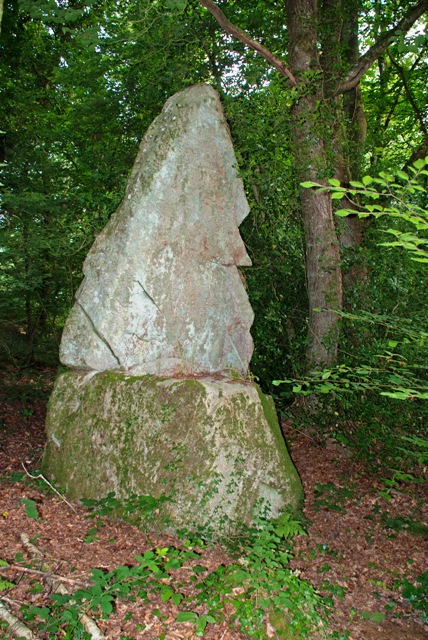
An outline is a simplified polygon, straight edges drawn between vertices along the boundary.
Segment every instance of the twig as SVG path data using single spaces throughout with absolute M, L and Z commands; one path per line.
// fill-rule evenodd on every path
M 1 600 L 0 601 L 0 619 L 6 622 L 9 626 L 8 632 L 15 638 L 24 638 L 27 640 L 40 640 L 40 636 L 33 633 L 25 624 L 20 621 L 17 617 L 10 613 Z
M 0 598 L 3 601 L 12 605 L 16 606 L 24 604 L 28 604 L 28 602 L 21 600 L 13 599 L 3 595 L 1 595 Z
M 28 476 L 33 479 L 37 480 L 38 479 L 42 479 L 60 498 L 76 513 L 78 512 L 77 511 L 73 505 L 69 502 L 67 500 L 42 474 L 38 474 L 37 476 L 33 475 L 26 469 L 25 465 L 21 462 L 23 468 L 27 476 Z
M 0 569 L 5 570 L 9 569 L 16 570 L 26 573 L 41 575 L 57 594 L 72 596 L 72 594 L 61 582 L 67 582 L 76 585 L 76 584 L 89 587 L 90 585 L 81 581 L 67 578 L 46 571 L 42 571 L 14 565 L 1 566 Z M 103 640 L 106 638 L 93 619 L 83 612 L 79 616 L 79 620 L 84 628 L 91 637 L 91 640 Z M 21 534 L 21 539 L 33 555 L 43 556 L 42 552 L 30 542 L 26 534 Z M 33 635 L 25 635 L 22 631 L 21 626 L 19 626 L 19 632 L 15 637 L 20 637 L 29 638 L 37 640 L 38 636 L 34 636 L 30 630 L 27 631 Z M 5 607 L 0 608 L 0 620 L 4 612 L 4 616 L 8 615 L 16 621 L 16 624 L 21 625 L 20 621 L 9 613 Z M 2 618 L 11 624 L 5 617 Z M 71 605 L 74 602 L 70 600 Z
M 25 573 L 34 574 L 68 583 L 80 585 L 88 587 L 91 585 L 89 583 L 74 579 L 68 578 L 42 570 L 30 569 L 26 567 L 21 567 L 17 565 L 10 564 L 6 566 L 0 566 L 0 572 L 5 571 L 11 570 L 18 571 Z

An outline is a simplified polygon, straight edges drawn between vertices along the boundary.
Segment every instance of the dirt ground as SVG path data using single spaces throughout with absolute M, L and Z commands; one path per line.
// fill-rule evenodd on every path
M 325 596 L 331 598 L 332 610 L 328 631 L 322 637 L 377 640 L 422 640 L 428 638 L 428 630 L 418 614 L 402 596 L 402 579 L 416 585 L 416 578 L 427 570 L 427 539 L 413 533 L 405 526 L 394 528 L 394 524 L 411 520 L 427 525 L 426 486 L 410 484 L 390 493 L 388 500 L 379 492 L 384 489 L 382 477 L 371 474 L 340 445 L 330 442 L 322 446 L 313 435 L 295 430 L 284 422 L 283 428 L 292 456 L 303 482 L 308 536 L 295 537 L 292 567 L 308 580 Z M 14 481 L 13 473 L 21 473 L 24 465 L 30 473 L 39 467 L 44 444 L 44 424 L 46 404 L 54 373 L 48 370 L 18 375 L 12 368 L 3 367 L 0 376 L 0 557 L 11 566 L 0 568 L 0 579 L 11 581 L 16 586 L 0 593 L 4 605 L 18 616 L 21 605 L 27 603 L 43 606 L 50 592 L 41 586 L 38 573 L 25 573 L 25 567 L 47 571 L 72 589 L 89 582 L 91 568 L 111 570 L 115 567 L 135 563 L 134 555 L 156 548 L 173 547 L 182 548 L 183 543 L 172 535 L 147 534 L 128 524 L 104 518 L 96 527 L 83 506 L 76 503 L 69 505 L 57 496 L 42 490 L 37 483 Z M 144 605 L 124 598 L 119 601 L 112 615 L 98 623 L 107 638 L 125 638 L 152 639 L 163 637 L 167 640 L 196 638 L 194 626 L 188 622 L 175 622 L 180 608 L 152 594 Z M 246 636 L 232 628 L 227 614 L 221 622 L 207 625 L 204 638 L 220 640 L 244 640 Z M 231 561 L 220 546 L 203 549 L 197 562 L 210 571 Z M 37 503 L 38 520 L 28 516 L 23 498 Z M 184 582 L 193 569 L 190 562 L 176 573 L 176 580 Z M 187 589 L 190 594 L 193 582 L 189 581 Z

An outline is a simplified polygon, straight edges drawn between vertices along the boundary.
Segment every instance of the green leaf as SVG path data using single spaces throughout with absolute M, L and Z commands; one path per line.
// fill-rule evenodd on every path
M 3 559 L 1 557 L 0 560 L 0 567 L 3 566 L 9 566 L 9 563 Z
M 375 612 L 363 611 L 361 615 L 362 619 L 367 619 L 379 624 L 380 623 L 382 623 L 385 619 L 385 614 L 381 612 Z
M 331 197 L 334 200 L 342 199 L 344 197 L 346 190 L 344 189 L 340 191 L 336 191 L 332 192 Z
M 396 173 L 396 175 L 404 180 L 409 180 L 409 177 L 407 173 L 403 171 L 399 170 Z
M 113 607 L 111 602 L 112 596 L 106 596 L 101 599 L 100 604 L 100 608 L 101 610 L 104 614 L 109 615 L 113 612 Z
M 301 186 L 305 188 L 320 187 L 323 186 L 318 183 L 313 182 L 309 181 L 305 181 L 305 182 L 300 183 L 300 187 Z
M 173 596 L 174 592 L 174 591 L 171 587 L 167 586 L 162 586 L 161 589 L 161 599 L 163 602 L 167 602 Z
M 413 164 L 414 167 L 418 170 L 423 169 L 426 163 L 426 159 L 417 159 Z
M 373 183 L 373 178 L 370 176 L 367 175 L 362 178 L 362 182 L 364 186 L 367 186 Z
M 16 585 L 6 580 L 2 579 L 0 579 L 0 592 L 11 588 L 16 586 Z
M 184 597 L 182 594 L 178 593 L 174 593 L 171 598 L 172 601 L 174 605 L 178 606 L 180 604 Z
M 336 187 L 340 187 L 340 183 L 341 184 L 339 180 L 334 178 L 330 178 L 329 180 L 328 178 L 328 183 L 333 186 Z
M 194 612 L 188 611 L 184 611 L 186 612 L 180 612 L 177 616 L 176 620 L 177 622 L 181 622 L 194 621 L 198 619 L 198 614 Z
M 165 0 L 165 3 L 166 7 L 172 10 L 183 11 L 185 8 L 187 4 L 187 0 Z
M 199 565 L 195 565 L 193 568 L 194 573 L 203 573 L 207 571 L 208 570 L 204 567 Z
M 30 499 L 24 498 L 21 499 L 21 504 L 25 505 L 26 511 L 27 516 L 33 519 L 38 520 L 39 518 L 39 514 L 37 508 L 37 503 L 34 501 Z

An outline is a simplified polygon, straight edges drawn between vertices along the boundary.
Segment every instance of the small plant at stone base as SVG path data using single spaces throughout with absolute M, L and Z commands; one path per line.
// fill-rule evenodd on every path
M 93 518 L 103 516 L 115 516 L 143 529 L 148 529 L 155 524 L 160 522 L 166 526 L 170 524 L 167 516 L 162 514 L 162 507 L 164 504 L 172 501 L 172 496 L 161 495 L 156 497 L 133 494 L 122 500 L 117 499 L 115 492 L 109 492 L 107 496 L 99 500 L 89 499 L 81 499 L 82 504 L 87 507 L 90 512 L 87 518 Z
M 255 638 L 267 638 L 266 630 L 271 628 L 278 638 L 305 638 L 322 624 L 326 614 L 323 599 L 308 582 L 300 579 L 298 573 L 291 570 L 287 566 L 293 554 L 291 546 L 287 541 L 294 535 L 305 534 L 302 524 L 289 513 L 285 513 L 276 521 L 258 520 L 253 528 L 247 530 L 245 537 L 239 541 L 240 555 L 236 562 L 226 567 L 221 566 L 197 585 L 199 593 L 196 599 L 198 603 L 205 603 L 213 615 L 224 606 L 224 601 L 228 601 L 234 609 L 233 619 L 242 631 Z M 227 545 L 236 553 L 236 540 Z M 304 610 L 301 602 L 305 603 Z
M 203 636 L 207 626 L 223 618 L 225 610 L 233 610 L 232 621 L 253 638 L 267 638 L 266 630 L 274 629 L 277 639 L 306 638 L 323 624 L 327 612 L 322 598 L 309 583 L 300 579 L 297 572 L 290 570 L 287 565 L 292 555 L 292 549 L 289 541 L 293 535 L 304 533 L 302 524 L 288 512 L 275 521 L 258 520 L 253 528 L 245 528 L 238 542 L 232 544 L 234 552 L 239 551 L 239 557 L 229 566 L 220 566 L 201 580 L 200 576 L 207 573 L 205 567 L 195 563 L 201 560 L 201 556 L 193 550 L 191 542 L 186 542 L 184 550 L 168 547 L 147 551 L 142 555 L 135 556 L 135 566 L 120 566 L 109 572 L 93 568 L 91 585 L 65 595 L 58 593 L 51 595 L 51 604 L 44 606 L 22 605 L 21 610 L 24 619 L 52 638 L 58 634 L 69 640 L 87 637 L 81 621 L 82 612 L 106 620 L 111 614 L 119 598 L 132 598 L 146 602 L 151 594 L 157 594 L 164 603 L 169 601 L 182 609 L 176 617 L 177 622 L 194 622 L 196 636 Z M 181 591 L 185 591 L 186 584 L 170 580 L 175 571 L 189 565 L 193 566 L 195 586 L 198 594 L 185 597 Z

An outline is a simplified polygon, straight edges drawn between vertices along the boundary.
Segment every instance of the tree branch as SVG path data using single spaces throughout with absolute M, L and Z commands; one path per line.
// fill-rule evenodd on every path
M 44 578 L 49 578 L 54 579 L 58 581 L 66 582 L 75 585 L 80 585 L 86 587 L 90 586 L 90 583 L 84 582 L 80 580 L 68 578 L 60 575 L 41 570 L 31 569 L 27 567 L 22 567 L 18 565 L 11 564 L 0 567 L 0 572 L 7 571 L 15 571 L 42 576 Z
M 362 77 L 374 62 L 390 45 L 398 36 L 401 33 L 405 33 L 411 28 L 418 18 L 422 16 L 428 9 L 428 0 L 423 0 L 413 7 L 412 7 L 404 17 L 391 29 L 382 35 L 376 43 L 364 54 L 359 59 L 348 71 L 346 78 L 339 86 L 336 92 L 336 95 L 350 90 L 356 86 Z
M 405 170 L 411 166 L 419 159 L 428 156 L 428 137 L 425 137 L 421 143 L 413 152 L 410 157 L 405 164 L 403 168 Z
M 396 69 L 401 80 L 403 84 L 406 95 L 415 113 L 416 117 L 419 122 L 422 131 L 427 137 L 427 127 L 423 115 L 420 110 L 417 104 L 414 96 L 409 87 L 406 76 L 404 70 L 393 57 L 388 51 L 388 55 L 393 65 Z
M 206 8 L 214 17 L 222 28 L 228 33 L 239 40 L 247 46 L 261 55 L 284 76 L 288 79 L 290 85 L 294 87 L 297 86 L 297 81 L 293 74 L 286 66 L 284 62 L 273 54 L 265 47 L 253 39 L 241 29 L 230 22 L 225 15 L 212 0 L 200 0 L 200 4 Z

